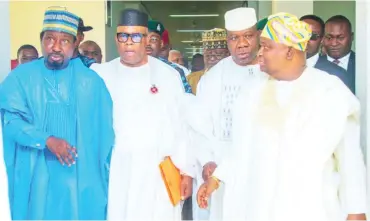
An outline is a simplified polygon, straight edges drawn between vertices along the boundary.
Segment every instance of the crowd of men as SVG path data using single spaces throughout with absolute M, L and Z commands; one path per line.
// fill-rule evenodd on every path
M 0 85 L 0 108 L 2 115 L 2 134 L 4 163 L 0 163 L 0 179 L 0 219 L 8 220 L 179 220 L 312 221 L 366 220 L 367 207 L 365 166 L 360 143 L 360 105 L 355 95 L 355 54 L 351 49 L 353 34 L 350 22 L 344 16 L 334 16 L 325 22 L 315 15 L 307 15 L 300 18 L 288 13 L 276 13 L 258 22 L 254 8 L 236 8 L 225 13 L 225 27 L 205 31 L 202 36 L 204 53 L 193 56 L 191 71 L 187 68 L 181 53 L 171 49 L 168 32 L 160 21 L 148 20 L 148 14 L 134 9 L 126 9 L 120 15 L 115 38 L 119 57 L 104 63 L 99 45 L 92 41 L 84 41 L 84 32 L 92 30 L 91 26 L 85 26 L 81 18 L 62 7 L 51 7 L 46 10 L 40 35 L 42 57 L 32 45 L 23 45 L 18 52 L 18 64 Z M 173 204 L 159 165 L 168 157 L 179 172 L 181 202 Z

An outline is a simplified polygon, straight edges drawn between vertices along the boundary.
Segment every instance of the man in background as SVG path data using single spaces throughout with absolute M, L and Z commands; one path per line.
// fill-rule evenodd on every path
M 351 50 L 353 39 L 353 35 L 352 26 L 349 20 L 344 16 L 340 15 L 336 15 L 328 19 L 325 24 L 325 32 L 324 34 L 323 45 L 327 54 L 326 56 L 327 60 L 341 67 L 347 71 L 348 76 L 350 80 L 350 85 L 351 91 L 355 92 L 355 85 L 356 71 L 355 73 L 356 54 Z
M 22 64 L 38 59 L 39 56 L 38 53 L 37 49 L 34 46 L 26 44 L 27 45 L 23 45 L 18 49 L 17 54 L 17 58 L 18 64 Z
M 319 17 L 315 15 L 306 15 L 302 17 L 301 16 L 300 20 L 305 22 L 310 25 L 312 32 L 311 38 L 308 42 L 307 47 L 307 52 L 306 56 L 307 60 L 307 66 L 316 68 L 324 71 L 328 73 L 336 76 L 342 80 L 353 93 L 355 93 L 351 80 L 349 76 L 345 70 L 339 66 L 333 63 L 328 61 L 326 57 L 320 55 L 320 50 L 322 39 L 323 41 L 325 26 L 324 21 Z
M 79 21 L 77 36 L 77 40 L 76 42 L 77 46 L 74 52 L 73 57 L 74 58 L 80 58 L 81 60 L 85 65 L 85 66 L 90 67 L 93 63 L 97 62 L 95 60 L 80 54 L 79 50 L 79 46 L 81 42 L 83 42 L 85 36 L 84 33 L 90 31 L 94 28 L 90 26 L 85 26 L 82 18 L 80 18 Z
M 183 84 L 184 90 L 187 93 L 191 93 L 192 89 L 188 82 L 186 78 L 186 75 L 184 71 L 181 66 L 175 63 L 173 63 L 159 56 L 162 48 L 163 42 L 161 38 L 162 35 L 165 29 L 162 23 L 158 21 L 150 20 L 148 22 L 148 33 L 146 49 L 147 54 L 158 59 L 167 64 L 173 68 L 179 73 L 181 80 Z
M 162 37 L 163 46 L 162 46 L 159 56 L 160 57 L 166 60 L 168 60 L 169 54 L 170 49 L 171 51 L 171 46 L 170 41 L 169 34 L 168 30 L 165 29 L 163 32 L 161 37 Z
M 205 72 L 209 70 L 214 66 L 221 60 L 229 56 L 230 54 L 227 47 L 227 34 L 225 29 L 216 28 L 211 30 L 203 32 L 202 37 L 204 53 L 204 59 L 202 62 L 204 65 L 203 69 L 198 71 L 193 72 L 187 77 L 190 85 L 193 89 L 193 93 L 196 94 L 196 90 L 198 83 Z M 196 64 L 195 58 L 195 54 L 193 58 L 193 63 Z M 197 61 L 200 62 L 200 59 Z M 200 57 L 203 58 L 203 56 Z
M 205 67 L 204 60 L 204 56 L 202 54 L 198 53 L 194 55 L 193 55 L 191 63 L 191 72 L 195 72 L 199 71 L 204 70 L 204 65 Z
M 190 72 L 184 65 L 184 60 L 183 56 L 180 51 L 176 50 L 170 50 L 168 59 L 169 61 L 177 64 L 181 68 L 182 68 L 186 76 L 187 76 L 191 73 Z
M 82 55 L 87 57 L 90 59 L 94 59 L 97 63 L 101 63 L 102 61 L 102 54 L 101 49 L 97 43 L 93 41 L 89 40 L 84 42 L 79 46 L 79 51 Z

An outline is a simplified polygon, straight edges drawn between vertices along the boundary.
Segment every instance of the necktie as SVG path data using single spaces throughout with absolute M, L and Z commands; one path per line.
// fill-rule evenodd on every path
M 336 60 L 333 60 L 333 64 L 334 63 L 338 65 L 340 62 L 338 59 L 334 59 Z

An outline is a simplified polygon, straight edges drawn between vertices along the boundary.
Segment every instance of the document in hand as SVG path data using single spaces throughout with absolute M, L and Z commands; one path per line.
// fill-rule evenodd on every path
M 166 157 L 159 165 L 162 177 L 163 180 L 167 190 L 171 202 L 175 207 L 181 200 L 181 195 L 180 191 L 181 181 L 181 175 L 179 170 L 173 163 L 170 157 Z

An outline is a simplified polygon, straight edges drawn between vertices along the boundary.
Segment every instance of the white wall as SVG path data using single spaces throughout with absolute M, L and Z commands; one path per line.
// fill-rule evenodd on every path
M 370 122 L 370 109 L 367 104 L 370 104 L 370 95 L 369 93 L 370 79 L 369 75 L 370 71 L 370 66 L 369 62 L 370 56 L 370 43 L 368 42 L 370 34 L 370 22 L 363 22 L 366 21 L 370 21 L 370 3 L 365 1 L 356 1 L 356 19 L 357 27 L 362 27 L 356 30 L 356 42 L 357 46 L 356 67 L 356 92 L 360 100 L 362 113 L 361 118 L 361 143 L 364 150 L 365 156 L 367 163 L 368 197 L 368 202 L 369 207 L 367 216 L 370 217 L 370 147 L 370 130 L 369 126 Z

